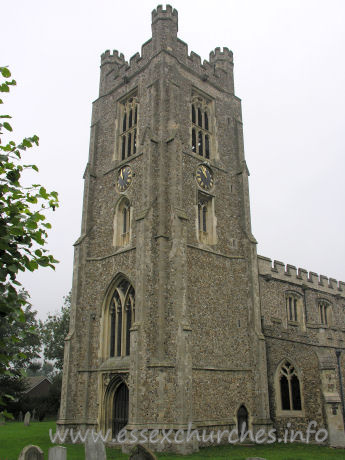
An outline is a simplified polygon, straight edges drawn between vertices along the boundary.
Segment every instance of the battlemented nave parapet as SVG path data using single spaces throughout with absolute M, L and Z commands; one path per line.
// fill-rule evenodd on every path
M 277 261 L 272 262 L 269 258 L 258 256 L 262 324 L 264 332 L 282 333 L 284 337 L 289 336 L 289 340 L 304 339 L 310 344 L 337 347 L 343 347 L 345 339 L 345 283 L 334 279 L 298 268 L 294 266 Z
M 333 278 L 329 278 L 323 275 L 318 275 L 317 273 L 300 268 L 296 268 L 295 266 L 274 260 L 272 266 L 272 259 L 258 255 L 258 262 L 259 274 L 266 277 L 266 279 L 272 278 L 275 279 L 290 282 L 302 287 L 310 287 L 327 293 L 345 298 L 345 282 L 336 280 Z

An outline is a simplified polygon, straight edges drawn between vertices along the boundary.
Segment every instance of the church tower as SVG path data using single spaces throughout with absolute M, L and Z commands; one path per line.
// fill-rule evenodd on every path
M 115 437 L 120 429 L 186 429 L 191 421 L 193 428 L 231 430 L 245 421 L 254 432 L 270 425 L 265 343 L 261 328 L 256 242 L 251 232 L 248 181 L 249 174 L 244 155 L 240 98 L 234 95 L 233 56 L 229 48 L 216 48 L 205 62 L 177 37 L 179 13 L 168 4 L 164 10 L 160 5 L 152 13 L 152 36 L 128 62 L 117 50 L 102 54 L 99 98 L 93 104 L 89 158 L 84 175 L 85 185 L 81 236 L 75 244 L 75 251 L 70 332 L 66 339 L 60 426 L 110 430 Z M 187 452 L 196 448 L 195 444 L 174 445 L 175 450 Z M 155 450 L 168 447 L 151 445 Z

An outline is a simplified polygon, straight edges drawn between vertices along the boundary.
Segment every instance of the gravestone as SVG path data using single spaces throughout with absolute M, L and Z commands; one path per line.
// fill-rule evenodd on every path
M 5 423 L 5 417 L 3 413 L 0 413 L 0 425 L 4 425 Z
M 36 421 L 36 409 L 33 409 L 31 420 L 34 421 Z
M 26 412 L 24 419 L 24 426 L 29 426 L 30 424 L 31 415 L 30 412 Z
M 48 460 L 66 460 L 67 458 L 67 448 L 60 446 L 54 446 L 56 447 L 49 448 L 48 456 Z
M 157 460 L 157 457 L 150 450 L 146 448 L 142 445 L 135 445 L 131 450 L 129 460 Z
M 106 453 L 104 444 L 102 440 L 103 439 L 98 438 L 96 442 L 95 442 L 92 434 L 90 433 L 87 438 L 85 442 L 85 460 L 106 460 Z
M 18 460 L 44 460 L 44 454 L 42 450 L 37 446 L 33 445 L 29 445 L 25 447 L 24 448 L 18 458 Z
M 23 422 L 23 414 L 21 410 L 18 415 L 18 420 L 19 422 Z

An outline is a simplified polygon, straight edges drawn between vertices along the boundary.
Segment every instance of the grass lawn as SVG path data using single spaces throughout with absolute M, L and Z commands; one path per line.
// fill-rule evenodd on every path
M 198 453 L 182 457 L 177 455 L 167 454 L 159 454 L 158 458 L 166 460 L 177 460 L 181 459 L 188 460 L 192 459 L 235 460 L 243 460 L 249 457 L 262 457 L 268 460 L 302 460 L 345 459 L 345 450 L 329 448 L 315 445 L 279 444 L 274 445 L 242 446 L 220 446 L 201 449 Z M 48 449 L 53 446 L 49 437 L 49 428 L 55 433 L 55 422 L 34 422 L 29 427 L 25 427 L 22 423 L 14 422 L 10 422 L 0 427 L 0 460 L 17 460 L 20 453 L 24 446 L 31 444 L 39 445 L 45 454 L 45 459 L 48 459 Z M 67 444 L 67 460 L 84 460 L 84 445 L 75 445 Z M 121 450 L 107 448 L 107 459 L 128 459 L 128 455 L 122 454 Z

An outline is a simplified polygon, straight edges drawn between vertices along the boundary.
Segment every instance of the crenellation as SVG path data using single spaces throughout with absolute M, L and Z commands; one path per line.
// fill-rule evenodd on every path
M 284 273 L 288 276 L 291 276 L 295 278 L 297 278 L 297 268 L 295 266 L 288 264 L 286 266 L 286 273 Z
M 272 271 L 282 275 L 286 275 L 285 264 L 282 262 L 274 260 Z
M 141 57 L 139 52 L 135 53 L 130 59 L 129 63 L 129 67 L 135 67 L 142 58 L 143 57 Z
M 201 57 L 196 53 L 192 51 L 191 52 L 189 57 L 193 63 L 199 66 L 201 66 Z
M 338 285 L 338 284 L 337 280 L 333 278 L 329 278 L 329 288 L 332 289 L 337 289 Z
M 209 61 L 212 65 L 218 61 L 227 61 L 231 63 L 232 65 L 233 61 L 233 52 L 226 47 L 223 47 L 223 51 L 222 52 L 220 47 L 218 47 L 214 49 L 216 50 L 210 52 L 209 57 Z
M 336 290 L 341 292 L 345 292 L 345 283 L 337 280 L 333 278 L 329 278 L 323 275 L 319 275 L 314 272 L 309 272 L 305 269 L 299 268 L 289 264 L 286 265 L 282 262 L 274 260 L 272 266 L 272 259 L 262 256 L 258 256 L 258 264 L 259 274 L 264 276 L 271 275 L 268 279 L 274 278 L 284 280 L 301 285 L 302 286 L 307 282 L 315 286 L 315 289 L 327 290 Z
M 309 275 L 308 280 L 310 283 L 317 284 L 319 283 L 319 275 L 317 273 L 313 272 L 309 272 Z
M 328 277 L 324 276 L 325 275 L 320 275 L 319 278 L 319 285 L 322 286 L 327 287 L 328 285 Z
M 141 54 L 138 52 L 131 57 L 128 63 L 125 59 L 124 55 L 116 50 L 111 51 L 107 49 L 101 56 L 101 66 L 103 70 L 101 77 L 100 93 L 103 94 L 111 89 L 114 85 L 114 75 L 127 82 L 131 77 L 131 72 L 137 72 L 140 67 L 146 65 L 148 61 L 156 55 L 156 53 L 162 50 L 172 54 L 181 62 L 200 74 L 200 79 L 217 85 L 233 93 L 233 52 L 226 47 L 222 48 L 218 47 L 211 51 L 209 57 L 209 61 L 205 60 L 202 62 L 201 56 L 192 51 L 188 55 L 188 45 L 183 41 L 177 37 L 178 23 L 178 12 L 169 5 L 164 9 L 160 4 L 156 9 L 152 11 L 152 37 L 141 46 Z M 113 74 L 112 78 L 107 78 L 110 73 Z
M 116 63 L 120 65 L 124 64 L 126 63 L 125 58 L 123 53 L 119 53 L 118 50 L 113 50 L 111 53 L 110 50 L 106 50 L 101 56 L 101 63 L 110 62 Z
M 308 281 L 308 271 L 302 268 L 298 268 L 298 272 L 297 277 L 298 278 L 306 282 Z
M 152 11 L 152 22 L 154 23 L 156 20 L 161 19 L 171 19 L 177 23 L 178 19 L 178 11 L 172 7 L 173 6 L 167 4 L 165 10 L 162 5 L 158 5 L 157 8 Z
M 177 58 L 181 60 L 181 62 L 186 62 L 186 61 L 188 57 L 188 45 L 184 41 L 179 38 L 177 38 L 176 46 L 175 50 L 176 50 L 175 54 Z
M 214 67 L 208 62 L 210 61 L 204 60 L 201 66 L 201 69 L 207 72 L 210 76 L 214 76 Z

